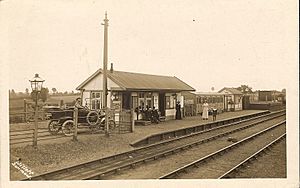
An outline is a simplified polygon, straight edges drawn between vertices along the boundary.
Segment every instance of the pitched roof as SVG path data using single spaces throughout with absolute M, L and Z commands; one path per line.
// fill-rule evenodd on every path
M 195 89 L 176 77 L 166 76 L 154 75 L 138 73 L 125 72 L 121 71 L 116 71 L 114 70 L 113 72 L 107 71 L 107 76 L 114 82 L 118 85 L 125 90 L 160 90 L 191 91 L 195 91 Z M 75 89 L 79 90 L 83 88 L 83 87 L 95 77 L 101 73 L 102 73 L 102 69 L 99 69 Z
M 196 95 L 211 96 L 220 96 L 225 95 L 227 94 L 216 92 L 192 92 Z
M 225 90 L 229 91 L 231 94 L 242 95 L 243 93 L 235 88 L 229 88 L 225 87 L 219 91 L 219 93 Z

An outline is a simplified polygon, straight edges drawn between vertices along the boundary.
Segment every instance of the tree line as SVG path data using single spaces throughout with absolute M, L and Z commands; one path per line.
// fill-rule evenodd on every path
M 46 86 L 44 89 L 43 87 L 41 91 L 38 95 L 38 99 L 41 99 L 44 103 L 50 95 L 56 96 L 71 95 L 78 94 L 78 92 L 71 91 L 71 92 L 66 91 L 64 92 L 60 92 L 55 88 L 53 88 L 51 89 L 52 93 L 50 93 L 48 88 Z M 24 92 L 17 92 L 13 89 L 10 89 L 9 92 L 9 98 L 30 98 L 34 100 L 36 99 L 36 93 L 32 91 L 30 92 L 28 88 L 26 88 Z

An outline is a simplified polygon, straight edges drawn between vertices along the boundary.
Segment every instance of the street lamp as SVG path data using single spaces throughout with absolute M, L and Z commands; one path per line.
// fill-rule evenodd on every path
M 35 147 L 37 146 L 37 142 L 38 126 L 38 105 L 37 107 L 38 101 L 38 93 L 41 92 L 43 83 L 46 80 L 41 79 L 38 74 L 35 74 L 35 77 L 31 80 L 29 80 L 31 84 L 32 91 L 35 95 L 35 106 L 34 123 L 35 127 L 34 132 L 34 137 L 33 146 Z

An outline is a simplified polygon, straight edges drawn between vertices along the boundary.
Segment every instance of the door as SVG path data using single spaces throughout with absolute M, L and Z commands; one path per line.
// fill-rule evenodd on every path
M 125 109 L 130 109 L 131 99 L 131 93 L 129 92 L 126 92 L 122 93 L 122 108 Z
M 159 96 L 159 111 L 161 112 L 161 116 L 165 116 L 165 93 L 160 93 Z

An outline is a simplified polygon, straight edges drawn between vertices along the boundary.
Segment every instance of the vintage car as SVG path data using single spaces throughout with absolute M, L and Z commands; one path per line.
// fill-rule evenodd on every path
M 47 120 L 51 119 L 52 113 L 50 112 L 54 111 L 58 111 L 62 109 L 58 106 L 45 106 L 44 105 L 43 110 L 45 114 L 45 119 Z
M 74 107 L 71 107 L 67 108 L 61 108 L 49 111 L 50 116 L 50 120 L 48 124 L 48 129 L 50 133 L 55 135 L 56 134 L 60 131 L 62 131 L 66 136 L 70 136 L 73 135 L 75 127 L 74 126 Z M 78 121 L 78 126 L 84 126 L 89 128 L 92 130 L 104 130 L 105 122 L 105 115 L 102 110 L 97 111 L 93 110 L 89 110 L 88 108 L 79 108 L 78 111 L 78 116 L 77 123 Z M 116 124 L 113 118 L 109 117 L 108 121 L 109 129 L 111 130 L 115 128 Z

